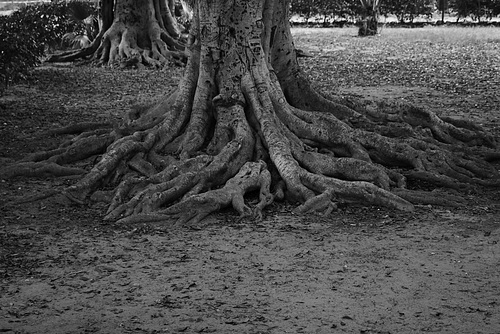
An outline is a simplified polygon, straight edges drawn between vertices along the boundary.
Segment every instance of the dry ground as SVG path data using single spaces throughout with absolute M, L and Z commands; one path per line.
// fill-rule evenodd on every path
M 262 222 L 239 221 L 232 210 L 212 216 L 198 226 L 173 228 L 165 224 L 119 225 L 102 222 L 104 207 L 91 203 L 84 207 L 55 202 L 51 198 L 15 206 L 13 200 L 52 189 L 60 189 L 75 181 L 70 179 L 17 178 L 0 181 L 0 332 L 17 333 L 412 333 L 430 332 L 451 333 L 500 333 L 500 196 L 498 190 L 479 189 L 468 195 L 470 205 L 464 208 L 420 207 L 410 215 L 377 208 L 343 207 L 330 217 L 295 216 L 287 204 L 271 206 Z M 462 30 L 459 39 L 456 31 L 442 38 L 443 31 L 436 28 L 428 31 L 396 29 L 383 31 L 382 36 L 364 39 L 354 38 L 355 30 L 296 29 L 297 46 L 310 52 L 314 57 L 301 60 L 318 87 L 326 93 L 336 91 L 378 98 L 402 98 L 431 107 L 439 113 L 474 118 L 500 137 L 500 30 L 480 31 Z M 37 150 L 56 146 L 62 138 L 41 136 L 42 131 L 80 121 L 104 120 L 122 115 L 132 103 L 149 100 L 172 88 L 182 72 L 178 69 L 163 71 L 122 71 L 74 65 L 37 68 L 30 83 L 13 86 L 0 99 L 0 158 L 3 163 Z

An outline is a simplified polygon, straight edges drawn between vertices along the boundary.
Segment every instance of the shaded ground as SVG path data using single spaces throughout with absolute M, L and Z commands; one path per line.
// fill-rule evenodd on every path
M 274 205 L 267 211 L 264 222 L 239 221 L 232 210 L 212 216 L 199 226 L 173 228 L 164 224 L 119 225 L 102 222 L 105 207 L 92 203 L 82 207 L 67 203 L 55 203 L 52 198 L 13 206 L 13 200 L 72 184 L 72 179 L 17 179 L 0 182 L 0 332 L 15 333 L 410 333 L 429 332 L 454 333 L 500 333 L 500 196 L 498 191 L 480 189 L 468 195 L 469 205 L 463 208 L 420 207 L 410 215 L 377 208 L 343 207 L 330 217 L 295 216 L 288 205 Z M 382 37 L 367 39 L 354 38 L 347 30 L 300 30 L 296 31 L 297 46 L 307 48 L 315 57 L 301 60 L 320 89 L 379 98 L 402 98 L 432 107 L 441 114 L 463 116 L 465 112 L 500 137 L 500 96 L 500 51 L 500 40 L 479 44 L 455 43 L 451 54 L 450 45 L 440 41 L 424 42 L 412 53 L 416 42 Z M 0 100 L 0 160 L 17 159 L 29 152 L 56 146 L 62 138 L 39 139 L 42 131 L 80 121 L 102 120 L 122 115 L 132 103 L 149 100 L 172 88 L 182 73 L 178 69 L 160 73 L 152 71 L 119 71 L 83 66 L 58 66 L 37 68 L 31 83 L 11 87 Z M 406 58 L 413 54 L 418 60 Z

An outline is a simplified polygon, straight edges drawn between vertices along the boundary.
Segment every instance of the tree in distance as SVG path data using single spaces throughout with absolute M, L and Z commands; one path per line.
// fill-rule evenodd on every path
M 379 0 L 360 0 L 361 6 L 360 8 L 361 12 L 361 20 L 360 25 L 358 31 L 358 36 L 372 36 L 378 34 L 378 22 L 380 14 L 379 6 L 380 2 Z
M 162 67 L 170 62 L 182 62 L 186 56 L 184 52 L 185 46 L 182 39 L 180 27 L 175 18 L 175 0 L 102 0 L 100 9 L 101 27 L 100 32 L 90 45 L 78 50 L 73 50 L 51 55 L 45 61 L 50 62 L 66 62 L 90 56 L 97 58 L 101 64 L 112 65 L 118 64 L 122 67 L 139 67 L 146 66 Z
M 325 97 L 312 89 L 297 61 L 288 19 L 289 0 L 203 0 L 193 2 L 194 15 L 186 49 L 188 59 L 184 74 L 176 90 L 156 103 L 130 112 L 126 119 L 112 129 L 93 124 L 82 124 L 80 134 L 58 149 L 34 153 L 23 160 L 0 170 L 2 177 L 50 173 L 58 175 L 81 174 L 79 181 L 64 190 L 64 196 L 80 204 L 91 198 L 105 200 L 109 203 L 105 219 L 129 223 L 154 221 L 196 223 L 214 211 L 231 206 L 243 217 L 262 218 L 262 210 L 275 201 L 285 199 L 296 204 L 296 211 L 329 214 L 340 204 L 357 203 L 368 206 L 381 206 L 411 212 L 416 204 L 461 205 L 464 201 L 460 195 L 411 189 L 406 185 L 409 181 L 458 190 L 500 185 L 500 174 L 489 161 L 499 158 L 494 138 L 477 125 L 465 120 L 441 117 L 423 108 L 405 103 L 387 102 L 383 103 L 339 96 Z M 100 159 L 89 171 L 71 167 L 70 163 L 100 155 Z M 129 11 L 134 12 L 136 1 L 123 0 Z M 252 193 L 259 198 L 251 204 L 245 197 Z M 119 48 L 126 39 L 122 33 L 121 43 L 110 43 Z

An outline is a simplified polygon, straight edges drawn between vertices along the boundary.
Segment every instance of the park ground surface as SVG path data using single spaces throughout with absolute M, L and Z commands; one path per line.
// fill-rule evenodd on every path
M 196 226 L 173 227 L 167 224 L 120 225 L 102 221 L 105 207 L 91 202 L 83 206 L 56 202 L 52 197 L 16 206 L 14 201 L 52 189 L 62 189 L 76 180 L 66 178 L 18 178 L 0 181 L 0 332 L 13 333 L 420 333 L 500 333 L 500 190 L 482 189 L 466 194 L 468 206 L 456 208 L 420 206 L 412 213 L 400 213 L 381 208 L 352 206 L 342 207 L 328 217 L 294 215 L 290 204 L 272 204 L 262 222 L 240 221 L 232 209 L 212 216 Z M 295 29 L 296 46 L 314 56 L 300 60 L 318 89 L 327 94 L 337 92 L 381 99 L 404 99 L 433 109 L 436 113 L 474 119 L 500 139 L 500 28 L 425 28 L 421 29 L 384 29 L 380 36 L 360 39 L 354 29 Z M 173 88 L 182 74 L 181 69 L 158 71 L 113 70 L 81 64 L 43 66 L 35 70 L 30 82 L 10 87 L 0 98 L 0 164 L 23 157 L 27 153 L 55 147 L 63 138 L 42 136 L 46 130 L 84 121 L 101 121 L 122 116 L 133 103 L 149 101 Z M 86 161 L 79 167 L 88 167 L 94 161 Z

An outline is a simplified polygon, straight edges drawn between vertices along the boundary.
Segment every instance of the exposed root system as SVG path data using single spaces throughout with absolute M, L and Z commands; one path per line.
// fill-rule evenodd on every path
M 195 223 L 215 211 L 231 206 L 243 217 L 261 218 L 263 209 L 274 201 L 285 198 L 297 204 L 297 212 L 317 212 L 328 215 L 343 203 L 383 206 L 411 212 L 415 204 L 462 205 L 463 201 L 458 195 L 447 195 L 440 192 L 407 189 L 407 180 L 423 182 L 432 186 L 467 190 L 480 186 L 499 186 L 500 174 L 485 158 L 498 157 L 495 140 L 479 127 L 468 122 L 441 118 L 424 108 L 398 103 L 380 103 L 336 97 L 328 99 L 313 91 L 298 66 L 286 20 L 288 7 L 281 1 L 268 0 L 264 3 L 240 1 L 226 9 L 223 1 L 198 2 L 188 50 L 190 54 L 184 77 L 176 91 L 157 104 L 137 114 L 133 113 L 112 131 L 97 129 L 83 133 L 58 150 L 38 153 L 1 171 L 9 176 L 40 173 L 83 173 L 68 167 L 55 167 L 102 154 L 97 164 L 77 182 L 65 190 L 66 197 L 83 204 L 98 189 L 111 189 L 106 219 L 120 222 L 174 221 L 181 223 Z M 129 45 L 116 41 L 123 49 L 104 44 L 127 55 Z M 259 199 L 252 205 L 244 198 L 250 193 Z
M 100 33 L 90 45 L 78 50 L 72 50 L 49 56 L 46 62 L 67 62 L 92 56 L 102 64 L 112 66 L 141 68 L 145 66 L 160 68 L 171 63 L 184 64 L 186 56 L 180 30 L 172 13 L 173 9 L 173 0 L 167 5 L 165 1 L 155 0 L 127 0 L 117 1 L 115 7 L 113 1 L 102 1 L 101 15 L 103 19 L 103 24 Z

